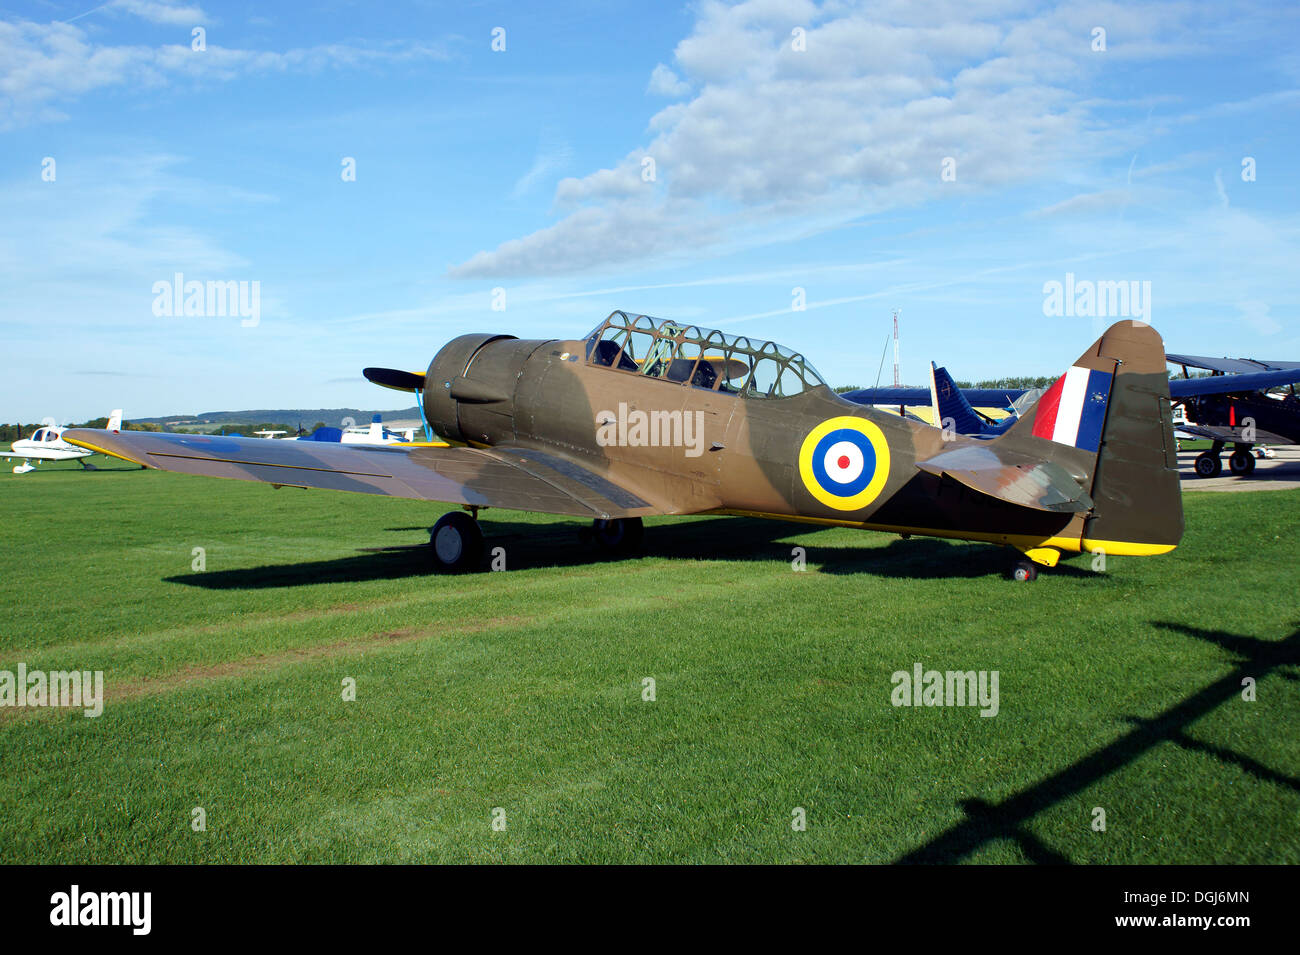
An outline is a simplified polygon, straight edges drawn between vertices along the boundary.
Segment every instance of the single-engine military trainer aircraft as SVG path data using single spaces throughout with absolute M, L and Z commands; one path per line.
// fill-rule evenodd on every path
M 1054 566 L 1063 553 L 1162 554 L 1179 544 L 1183 523 L 1163 345 L 1158 333 L 1142 322 L 1122 321 L 1108 329 L 1004 435 L 981 441 L 842 400 L 802 356 L 781 346 L 616 310 L 583 340 L 522 340 L 508 335 L 470 334 L 453 339 L 435 355 L 425 374 L 369 367 L 362 372 L 372 382 L 414 393 L 428 425 L 454 447 L 347 446 L 330 443 L 78 429 L 64 435 L 72 443 L 155 468 L 289 486 L 345 490 L 459 504 L 465 508 L 442 515 L 430 532 L 434 564 L 451 571 L 478 567 L 484 547 L 476 512 L 494 507 L 591 518 L 597 541 L 614 552 L 631 549 L 642 539 L 642 517 L 653 515 L 733 514 L 997 543 L 1024 553 L 1012 576 L 1033 580 L 1037 565 Z

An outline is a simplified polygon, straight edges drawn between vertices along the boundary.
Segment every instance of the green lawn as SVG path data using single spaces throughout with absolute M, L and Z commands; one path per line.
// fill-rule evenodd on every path
M 1078 557 L 1024 585 L 1003 578 L 1012 554 L 992 547 L 728 518 L 648 521 L 646 557 L 603 562 L 577 536 L 580 523 L 494 510 L 483 514 L 490 547 L 504 546 L 508 571 L 456 577 L 428 575 L 420 546 L 442 507 L 366 496 L 287 489 L 120 468 L 83 474 L 74 465 L 0 477 L 1 668 L 104 670 L 105 713 L 94 720 L 66 710 L 0 709 L 0 862 L 684 861 L 1300 862 L 1300 612 L 1295 539 L 1299 493 L 1187 494 L 1185 543 L 1165 558 L 1112 558 L 1103 574 Z M 937 670 L 998 670 L 1001 712 L 985 719 L 973 708 L 894 708 L 890 674 L 919 664 Z M 1256 703 L 1240 699 L 1242 676 L 1258 678 Z M 808 572 L 791 570 L 794 546 L 806 547 Z M 193 808 L 207 811 L 207 832 L 191 830 Z M 1106 832 L 1090 829 L 1094 806 L 1106 810 Z M 807 810 L 807 831 L 791 829 L 794 808 Z M 342 700 L 343 679 L 356 679 L 357 701 Z M 206 571 L 192 570 L 193 548 L 205 548 Z M 642 701 L 643 678 L 655 679 L 657 699 Z M 492 829 L 494 808 L 505 810 L 505 831 Z

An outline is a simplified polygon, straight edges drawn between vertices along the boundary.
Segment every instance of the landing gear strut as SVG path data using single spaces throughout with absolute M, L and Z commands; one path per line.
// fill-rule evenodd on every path
M 430 530 L 430 549 L 435 565 L 441 570 L 452 573 L 459 573 L 477 568 L 481 562 L 484 550 L 484 541 L 482 532 L 475 518 L 461 510 L 445 513 Z
M 592 527 L 592 534 L 599 547 L 608 553 L 621 556 L 634 552 L 640 548 L 644 539 L 644 529 L 642 518 L 605 519 L 594 519 Z

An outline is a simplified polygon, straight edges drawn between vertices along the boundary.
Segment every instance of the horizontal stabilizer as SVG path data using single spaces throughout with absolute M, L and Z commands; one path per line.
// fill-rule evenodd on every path
M 1062 513 L 1087 512 L 1093 508 L 1093 501 L 1083 487 L 1061 466 L 1049 461 L 1041 461 L 991 445 L 958 447 L 917 463 L 919 469 L 938 476 L 950 478 L 978 492 L 1008 503 L 1043 511 Z

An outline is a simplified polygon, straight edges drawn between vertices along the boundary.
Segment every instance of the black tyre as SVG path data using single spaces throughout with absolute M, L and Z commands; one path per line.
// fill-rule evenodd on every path
M 1037 579 L 1038 575 L 1038 570 L 1036 565 L 1030 561 L 1020 561 L 1014 565 L 1011 575 L 1013 580 L 1020 582 L 1031 582 Z
M 1198 476 L 1209 478 L 1218 476 L 1222 469 L 1222 463 L 1218 455 L 1203 451 L 1195 460 L 1194 468 Z
M 443 515 L 430 530 L 430 549 L 435 566 L 442 571 L 456 573 L 477 569 L 482 561 L 484 542 L 482 532 L 476 520 L 463 511 L 453 511 Z
M 641 517 L 609 520 L 597 519 L 593 521 L 592 532 L 599 547 L 611 554 L 623 555 L 637 551 L 642 545 L 644 538 L 644 529 Z

